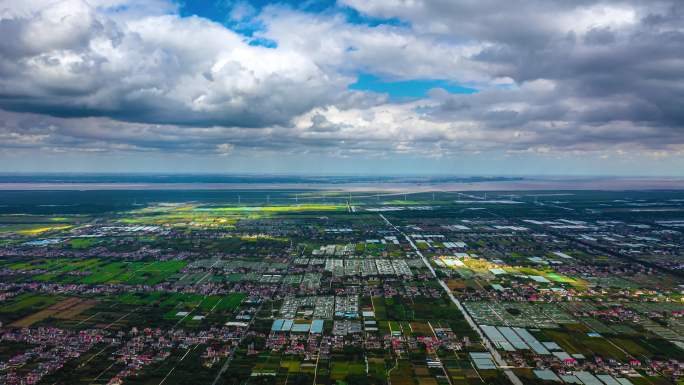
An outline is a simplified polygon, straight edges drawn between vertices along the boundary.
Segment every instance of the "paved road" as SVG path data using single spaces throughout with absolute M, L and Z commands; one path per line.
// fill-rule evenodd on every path
M 456 299 L 444 281 L 438 278 L 434 269 L 409 236 L 402 232 L 399 228 L 394 225 L 383 215 L 379 214 L 383 220 L 405 238 L 414 250 L 421 258 L 423 262 L 430 271 L 432 276 L 436 279 L 447 295 L 450 299 L 457 307 L 471 327 L 479 336 L 499 367 L 502 368 L 504 373 L 514 385 L 523 385 L 522 381 L 519 378 L 508 366 L 507 362 L 501 356 L 497 350 L 486 337 L 480 328 L 475 322 L 457 298 Z

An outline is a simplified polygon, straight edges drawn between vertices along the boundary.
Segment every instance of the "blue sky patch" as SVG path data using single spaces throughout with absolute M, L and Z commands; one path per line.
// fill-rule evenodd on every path
M 436 79 L 417 79 L 397 81 L 389 81 L 383 80 L 376 76 L 371 74 L 362 74 L 358 76 L 357 82 L 349 86 L 349 89 L 365 91 L 370 91 L 389 94 L 391 98 L 396 99 L 419 98 L 425 97 L 430 90 L 436 88 L 442 88 L 450 93 L 467 94 L 478 93 L 476 89 L 455 84 L 446 80 Z
M 318 13 L 323 12 L 336 6 L 336 0 L 314 0 L 316 1 L 288 0 L 275 1 L 269 0 L 251 0 L 247 1 L 233 0 L 183 0 L 179 2 L 179 6 L 181 16 L 190 16 L 195 15 L 209 19 L 221 23 L 225 23 L 231 10 L 235 6 L 241 3 L 246 4 L 254 8 L 257 12 L 269 5 L 284 5 L 302 11 Z
M 278 46 L 277 42 L 273 40 L 265 38 L 253 38 L 249 40 L 249 45 L 256 46 L 260 46 L 268 48 L 277 48 Z
M 328 12 L 339 13 L 345 15 L 348 22 L 352 24 L 361 24 L 373 27 L 381 25 L 400 26 L 408 26 L 408 23 L 395 18 L 388 18 L 388 19 L 372 17 L 361 13 L 352 8 L 338 5 L 335 0 L 310 0 L 306 1 L 298 0 L 282 0 L 278 1 L 268 0 L 252 0 L 243 2 L 254 8 L 257 13 L 263 8 L 269 5 L 280 5 L 287 6 L 300 11 L 315 13 L 324 13 Z M 225 25 L 228 27 L 250 37 L 255 30 L 242 28 L 229 19 L 229 15 L 234 6 L 240 4 L 240 0 L 184 0 L 179 3 L 180 14 L 184 17 L 196 15 Z

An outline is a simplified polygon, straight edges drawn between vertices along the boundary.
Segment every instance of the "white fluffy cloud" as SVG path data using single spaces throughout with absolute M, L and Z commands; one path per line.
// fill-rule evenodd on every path
M 0 90 L 4 96 L 0 103 L 6 109 L 40 111 L 61 116 L 93 116 L 104 115 L 127 121 L 172 124 L 242 126 L 259 126 L 285 123 L 294 116 L 307 111 L 320 103 L 334 101 L 335 91 L 343 89 L 351 79 L 334 73 L 323 72 L 311 58 L 301 52 L 285 48 L 272 49 L 249 45 L 242 36 L 218 24 L 199 18 L 182 18 L 175 14 L 157 15 L 133 18 L 116 18 L 83 0 L 63 0 L 32 8 L 26 7 L 13 13 L 5 12 L 0 24 L 3 35 L 15 37 L 0 44 L 2 51 Z
M 277 41 L 281 47 L 301 52 L 330 71 L 344 71 L 348 73 L 369 72 L 386 76 L 393 79 L 413 79 L 417 78 L 440 79 L 449 79 L 462 82 L 475 82 L 491 80 L 487 70 L 490 65 L 476 62 L 472 58 L 480 53 L 487 44 L 479 42 L 451 41 L 416 35 L 413 30 L 404 26 L 383 25 L 371 26 L 360 24 L 350 24 L 343 15 L 313 15 L 278 6 L 267 8 L 258 18 L 269 28 L 260 35 Z

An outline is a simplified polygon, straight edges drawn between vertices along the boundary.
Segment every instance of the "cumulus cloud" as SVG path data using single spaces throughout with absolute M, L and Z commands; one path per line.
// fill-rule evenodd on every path
M 576 118 L 587 118 L 580 123 L 597 119 L 601 122 L 628 120 L 636 124 L 663 125 L 679 130 L 684 124 L 682 111 L 684 72 L 684 6 L 681 2 L 669 0 L 642 1 L 638 0 L 610 0 L 560 1 L 536 0 L 503 2 L 491 0 L 477 1 L 418 0 L 414 1 L 384 0 L 371 2 L 344 0 L 347 5 L 375 17 L 397 17 L 411 22 L 417 35 L 437 36 L 451 41 L 460 40 L 482 45 L 482 49 L 472 60 L 483 65 L 492 77 L 509 78 L 518 83 L 547 79 L 555 81 L 558 85 L 551 97 L 568 101 L 574 99 L 578 108 L 594 112 L 576 114 Z M 600 112 L 591 107 L 601 98 L 607 98 Z
M 12 37 L 0 40 L 0 147 L 7 149 L 34 149 L 56 151 L 127 152 L 167 151 L 228 156 L 242 151 L 313 152 L 343 156 L 385 156 L 408 153 L 423 156 L 449 156 L 465 152 L 546 153 L 626 152 L 663 155 L 683 153 L 684 144 L 684 5 L 678 0 L 529 0 L 523 1 L 471 0 L 339 0 L 339 5 L 318 14 L 276 3 L 259 9 L 243 1 L 225 1 L 227 25 L 196 17 L 181 17 L 176 3 L 164 0 L 135 1 L 127 0 L 0 0 L 0 35 Z M 379 93 L 347 89 L 361 73 L 370 73 L 385 81 L 436 80 L 478 88 L 476 94 L 454 94 L 438 87 L 417 100 L 395 100 Z M 231 23 L 258 27 L 248 37 Z M 255 44 L 259 38 L 276 43 L 268 47 Z M 349 9 L 363 16 L 360 21 L 349 18 Z
M 343 14 L 331 14 L 312 15 L 281 6 L 273 6 L 265 9 L 259 17 L 260 21 L 269 27 L 264 31 L 260 31 L 259 35 L 277 41 L 279 46 L 304 53 L 321 66 L 331 71 L 353 73 L 360 71 L 369 72 L 385 76 L 391 79 L 413 79 L 417 78 L 440 79 L 447 78 L 465 82 L 485 81 L 491 78 L 488 71 L 493 64 L 477 62 L 472 59 L 489 44 L 482 42 L 453 41 L 417 35 L 414 30 L 405 26 L 382 24 L 373 26 L 362 24 L 350 24 Z
M 64 0 L 10 14 L 5 13 L 0 22 L 0 31 L 14 39 L 2 39 L 0 65 L 0 107 L 20 111 L 36 111 L 59 116 L 107 116 L 127 121 L 169 124 L 243 126 L 260 126 L 285 123 L 294 116 L 307 111 L 320 103 L 333 101 L 337 91 L 344 88 L 351 79 L 337 74 L 323 72 L 318 65 L 303 53 L 284 48 L 273 49 L 249 45 L 242 36 L 218 24 L 199 18 L 183 18 L 172 14 L 120 19 L 114 18 L 84 0 Z

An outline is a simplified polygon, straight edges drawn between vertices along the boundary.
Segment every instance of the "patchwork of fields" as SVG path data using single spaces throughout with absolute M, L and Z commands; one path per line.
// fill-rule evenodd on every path
M 320 384 L 430 385 L 591 383 L 596 385 L 681 383 L 679 364 L 684 361 L 684 308 L 678 264 L 684 239 L 679 229 L 684 222 L 675 215 L 640 211 L 630 216 L 625 209 L 646 204 L 663 208 L 681 206 L 679 193 L 559 192 L 546 198 L 530 194 L 490 193 L 488 198 L 449 192 L 411 194 L 410 198 L 381 193 L 241 191 L 167 200 L 145 198 L 144 204 L 121 203 L 125 208 L 101 211 L 92 201 L 76 213 L 73 205 L 52 206 L 52 215 L 42 206 L 0 216 L 0 383 L 17 384 L 29 378 L 45 384 Z

